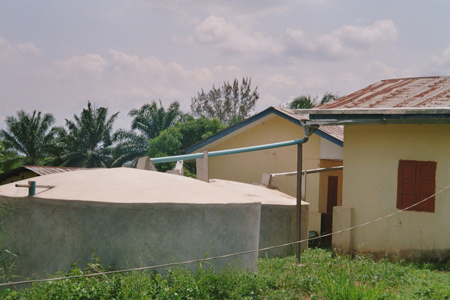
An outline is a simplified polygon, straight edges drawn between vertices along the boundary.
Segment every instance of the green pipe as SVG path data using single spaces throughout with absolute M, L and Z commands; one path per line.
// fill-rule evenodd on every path
M 36 192 L 36 182 L 34 181 L 29 181 L 29 196 L 34 196 Z
M 276 143 L 255 146 L 239 148 L 223 150 L 209 152 L 207 156 L 211 157 L 221 156 L 225 155 L 243 153 L 269 149 L 288 146 L 306 143 L 308 141 L 308 137 L 304 137 L 306 138 Z M 193 153 L 195 154 L 190 154 L 173 156 L 153 158 L 151 159 L 153 163 L 162 163 L 175 161 L 182 160 L 192 160 L 196 159 L 203 158 L 203 153 Z

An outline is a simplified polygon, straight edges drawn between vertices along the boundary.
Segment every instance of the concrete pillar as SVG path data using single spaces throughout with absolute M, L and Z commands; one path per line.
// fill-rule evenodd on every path
M 184 176 L 183 160 L 178 160 L 175 167 L 173 170 L 168 170 L 167 173 L 172 174 Z
M 333 220 L 332 229 L 333 233 L 346 229 L 350 228 L 352 225 L 352 207 L 335 206 L 333 209 Z M 332 249 L 335 249 L 343 253 L 349 253 L 352 249 L 351 250 L 352 244 L 352 237 L 351 230 L 350 230 L 339 233 L 332 236 Z
M 197 159 L 196 160 L 196 165 L 197 179 L 200 180 L 204 181 L 209 183 L 209 171 L 208 156 L 208 152 L 204 150 L 203 155 L 204 153 L 203 158 Z
M 276 188 L 276 186 L 274 184 L 272 175 L 268 173 L 263 173 L 261 181 L 261 185 L 263 185 L 269 188 Z
M 148 170 L 153 171 L 157 171 L 154 165 L 148 156 L 144 157 L 139 158 L 136 169 Z

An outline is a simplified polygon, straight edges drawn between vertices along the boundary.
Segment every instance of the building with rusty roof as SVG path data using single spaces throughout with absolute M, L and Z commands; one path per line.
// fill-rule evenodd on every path
M 295 115 L 294 110 L 275 107 L 270 107 L 265 110 L 194 145 L 187 149 L 187 153 L 230 149 L 275 143 L 303 138 L 302 122 L 308 119 L 308 115 Z M 261 183 L 263 174 L 272 174 L 270 184 L 275 185 L 280 191 L 295 197 L 297 189 L 296 176 L 290 176 L 296 174 L 297 145 L 280 148 L 209 158 L 209 177 L 248 183 Z M 331 214 L 333 205 L 340 205 L 342 188 L 342 170 L 323 173 L 308 174 L 304 191 L 303 198 L 310 203 L 310 230 L 319 233 L 331 230 Z M 328 126 L 319 128 L 303 146 L 303 169 L 307 170 L 336 167 L 342 166 L 342 150 L 344 137 L 343 126 Z
M 309 113 L 310 119 L 305 123 L 318 125 L 322 128 L 329 126 L 344 125 L 346 142 L 343 151 L 344 174 L 342 207 L 334 207 L 333 222 L 333 232 L 357 226 L 357 228 L 333 236 L 333 247 L 345 251 L 367 251 L 379 256 L 394 255 L 404 257 L 421 256 L 447 258 L 450 251 L 450 241 L 447 237 L 450 233 L 450 133 L 450 77 L 421 77 L 383 80 L 332 102 L 322 105 L 310 110 L 297 110 L 297 114 Z
M 82 170 L 85 168 L 62 167 L 44 166 L 21 166 L 21 167 L 10 170 L 1 174 L 0 175 L 0 185 L 13 182 L 44 175 Z

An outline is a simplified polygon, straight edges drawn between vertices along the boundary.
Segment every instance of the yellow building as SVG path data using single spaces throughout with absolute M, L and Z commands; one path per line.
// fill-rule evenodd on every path
M 299 139 L 305 137 L 300 122 L 308 117 L 294 114 L 292 110 L 273 107 L 269 108 L 236 125 L 208 138 L 189 148 L 184 152 L 189 153 L 230 149 L 260 145 Z M 297 145 L 278 148 L 209 158 L 209 177 L 248 183 L 260 184 L 264 173 L 271 174 L 276 173 L 295 172 L 297 159 Z M 306 190 L 305 201 L 310 203 L 310 230 L 318 232 L 331 230 L 331 222 L 332 206 L 340 205 L 342 192 L 342 170 L 330 172 L 311 174 L 306 177 Z M 303 170 L 342 166 L 343 144 L 343 126 L 332 126 L 317 130 L 303 146 Z M 296 176 L 274 176 L 276 188 L 296 198 Z
M 298 111 L 297 113 L 310 112 L 310 124 L 320 124 L 321 128 L 329 125 L 344 124 L 345 130 L 343 193 L 342 207 L 334 207 L 333 232 L 341 232 L 333 235 L 333 247 L 344 252 L 369 252 L 379 257 L 386 255 L 396 255 L 402 257 L 449 257 L 450 249 L 450 241 L 447 234 L 450 230 L 450 77 L 429 77 L 385 80 L 378 82 L 347 96 L 309 111 Z

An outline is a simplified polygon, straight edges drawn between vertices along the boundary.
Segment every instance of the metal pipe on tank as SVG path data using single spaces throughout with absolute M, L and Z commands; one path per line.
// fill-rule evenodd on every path
M 29 196 L 34 196 L 36 193 L 36 181 L 31 181 L 27 182 L 29 183 Z

